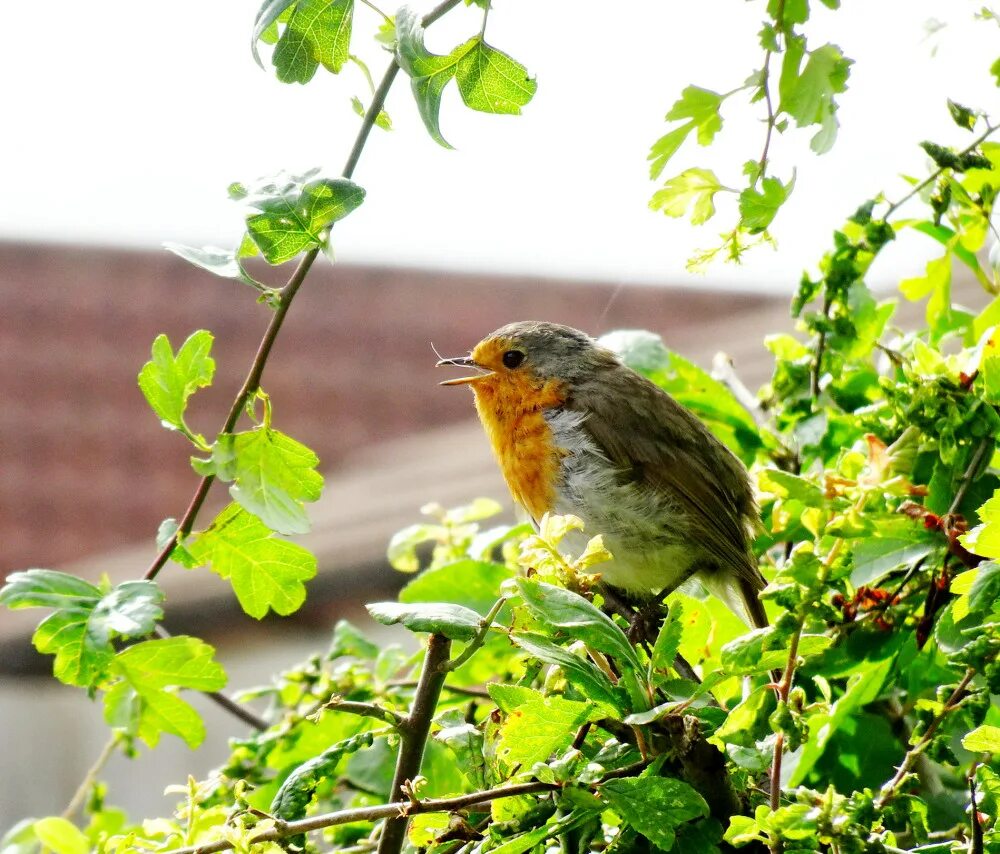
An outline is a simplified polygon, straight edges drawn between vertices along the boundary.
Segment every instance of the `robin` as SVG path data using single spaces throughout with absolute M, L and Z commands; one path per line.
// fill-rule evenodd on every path
M 602 581 L 640 603 L 657 602 L 694 576 L 750 625 L 762 628 L 769 624 L 758 595 L 765 585 L 750 547 L 750 535 L 760 519 L 745 466 L 691 412 L 581 331 L 553 323 L 528 321 L 509 324 L 486 336 L 467 357 L 443 359 L 437 365 L 474 368 L 473 375 L 447 380 L 442 385 L 469 385 L 474 392 L 476 408 L 512 497 L 537 525 L 545 513 L 572 514 L 582 519 L 589 534 L 602 533 L 614 560 L 601 565 Z

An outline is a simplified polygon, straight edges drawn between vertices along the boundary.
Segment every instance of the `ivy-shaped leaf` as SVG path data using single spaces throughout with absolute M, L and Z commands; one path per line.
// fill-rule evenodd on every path
M 528 76 L 526 68 L 506 54 L 479 40 L 460 58 L 455 71 L 457 85 L 464 103 L 471 109 L 485 113 L 519 115 L 522 109 L 533 97 L 537 89 L 537 82 Z
M 649 203 L 651 209 L 660 211 L 669 216 L 677 218 L 684 216 L 690 208 L 691 223 L 695 225 L 702 224 L 715 214 L 714 195 L 723 188 L 713 171 L 699 168 L 690 168 L 668 180 L 663 187 L 654 194 Z
M 315 576 L 317 567 L 315 556 L 299 545 L 280 539 L 257 517 L 230 503 L 219 515 L 208 529 L 198 535 L 194 541 L 185 543 L 188 553 L 199 564 L 208 563 L 216 574 L 230 581 L 244 612 L 260 620 L 271 610 L 282 615 L 292 614 L 306 599 L 305 582 Z
M 752 234 L 761 233 L 770 225 L 782 204 L 787 200 L 794 186 L 794 177 L 787 185 L 772 177 L 767 177 L 762 180 L 760 190 L 750 187 L 743 190 L 739 198 L 739 209 L 742 225 Z
M 55 611 L 41 622 L 34 633 L 33 642 L 40 653 L 54 655 L 54 675 L 63 683 L 90 687 L 102 679 L 115 653 L 112 639 L 137 637 L 149 634 L 162 616 L 163 591 L 152 581 L 125 582 L 113 588 L 100 588 L 72 575 L 52 570 L 34 569 L 10 575 L 0 593 L 0 603 L 14 610 L 37 607 L 51 608 Z
M 202 476 L 214 475 L 231 484 L 230 494 L 238 504 L 261 519 L 267 527 L 284 534 L 306 533 L 310 528 L 303 502 L 311 502 L 320 498 L 324 479 L 316 470 L 318 458 L 312 450 L 288 436 L 267 426 L 262 426 L 253 430 L 234 434 L 221 434 L 214 445 L 211 459 L 191 461 Z
M 301 176 L 282 175 L 261 182 L 250 191 L 237 183 L 230 188 L 230 195 L 247 203 L 261 212 L 247 218 L 248 234 L 268 262 L 272 264 L 281 264 L 291 259 L 304 250 L 325 245 L 328 227 L 356 209 L 364 200 L 365 192 L 360 186 L 344 178 L 308 180 L 317 172 L 313 170 Z
M 215 649 L 202 641 L 188 636 L 177 636 L 169 638 L 145 641 L 118 652 L 108 669 L 122 678 L 105 695 L 105 719 L 110 725 L 142 740 L 151 747 L 155 747 L 162 733 L 166 732 L 180 737 L 193 749 L 202 743 L 205 735 L 204 725 L 196 709 L 176 695 L 176 689 L 187 688 L 202 691 L 217 691 L 226 685 L 226 676 L 221 666 L 213 659 Z
M 798 39 L 790 41 L 781 75 L 780 88 L 781 96 L 780 109 L 792 117 L 800 127 L 818 124 L 822 127 L 813 137 L 810 146 L 818 155 L 830 150 L 835 142 L 838 124 L 835 115 L 837 107 L 834 96 L 845 91 L 852 61 L 844 56 L 837 45 L 828 44 L 809 52 L 805 67 L 799 72 L 799 63 L 802 57 L 802 43 Z
M 455 77 L 463 102 L 472 109 L 493 113 L 518 114 L 534 95 L 537 85 L 521 64 L 504 53 L 486 44 L 480 36 L 473 37 L 446 55 L 436 55 L 427 50 L 424 43 L 424 30 L 416 13 L 404 6 L 396 15 L 397 61 L 410 78 L 419 113 L 431 137 L 443 147 L 452 147 L 441 135 L 439 120 L 441 99 L 444 88 Z
M 191 433 L 185 422 L 184 415 L 189 397 L 198 389 L 211 384 L 216 365 L 210 355 L 213 339 L 211 332 L 200 330 L 191 334 L 175 355 L 166 335 L 162 334 L 155 339 L 152 346 L 152 359 L 143 366 L 138 375 L 138 384 L 150 406 L 166 428 L 179 431 L 196 443 L 205 446 L 204 438 Z
M 687 121 L 673 129 L 654 143 L 648 156 L 650 163 L 650 176 L 653 180 L 658 178 L 669 161 L 692 132 L 697 131 L 697 139 L 700 145 L 705 146 L 710 144 L 722 126 L 720 107 L 725 97 L 713 91 L 694 86 L 688 86 L 683 91 L 680 98 L 671 108 L 665 117 L 667 121 Z
M 320 64 L 336 75 L 348 59 L 354 8 L 354 0 L 298 0 L 295 7 L 275 47 L 272 57 L 278 79 L 286 83 L 307 83 L 314 75 Z

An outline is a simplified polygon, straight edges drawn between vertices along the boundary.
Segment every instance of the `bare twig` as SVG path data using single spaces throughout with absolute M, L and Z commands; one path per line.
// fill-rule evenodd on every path
M 448 685 L 444 685 L 443 690 L 457 695 L 480 699 L 491 699 L 490 694 L 484 689 Z M 416 688 L 419 682 L 412 680 L 391 680 L 385 684 L 389 687 L 402 688 Z
M 120 735 L 116 731 L 102 749 L 96 760 L 87 772 L 61 816 L 63 819 L 70 820 L 82 807 L 96 779 L 112 756 L 120 740 Z
M 449 671 L 456 670 L 466 663 L 482 646 L 485 642 L 491 627 L 500 611 L 507 601 L 507 597 L 500 597 L 481 622 L 479 630 L 459 656 L 445 664 L 445 669 Z
M 296 294 L 320 252 L 317 246 L 305 254 L 287 283 L 280 291 L 281 295 L 271 321 L 266 330 L 245 381 L 233 402 L 220 433 L 228 433 L 232 431 L 244 407 L 258 388 L 273 345 Z M 375 123 L 384 106 L 387 95 L 400 69 L 394 58 L 389 64 L 366 112 L 342 171 L 342 177 L 351 178 Z M 190 532 L 214 481 L 214 476 L 207 476 L 201 480 L 174 536 L 167 541 L 144 575 L 144 579 L 153 579 L 164 566 L 177 543 Z M 444 0 L 422 19 L 422 26 L 427 27 L 457 5 L 461 0 Z
M 728 388 L 735 399 L 751 416 L 758 426 L 764 426 L 767 420 L 758 399 L 743 382 L 736 372 L 732 359 L 729 355 L 723 352 L 719 352 L 714 356 L 712 366 L 712 376 Z
M 396 766 L 389 798 L 397 801 L 402 799 L 410 782 L 419 774 L 427 739 L 434 714 L 448 670 L 451 641 L 442 635 L 430 634 L 421 674 L 410 711 L 405 720 L 399 725 L 400 743 Z M 379 854 L 399 854 L 405 838 L 408 819 L 406 811 L 401 811 L 398 815 L 386 819 L 378 847 Z
M 959 507 L 981 466 L 984 456 L 993 444 L 993 438 L 989 436 L 981 439 L 972 456 L 968 465 L 961 478 L 953 500 L 949 507 L 947 515 L 953 515 L 957 512 Z
M 343 700 L 336 697 L 324 704 L 321 708 L 377 719 L 389 724 L 398 729 L 405 727 L 407 722 L 406 717 L 394 711 L 376 703 Z
M 249 840 L 250 845 L 281 839 L 343 824 L 435 812 L 452 812 L 500 799 L 556 791 L 561 788 L 559 783 L 530 782 L 508 785 L 448 798 L 400 801 L 374 806 L 349 809 L 322 814 L 295 821 L 277 823 L 273 829 L 259 833 Z M 170 850 L 163 854 L 213 854 L 232 849 L 233 843 L 224 840 L 203 845 Z M 587 787 L 593 790 L 608 780 L 637 775 L 648 763 L 640 762 L 608 773 L 597 782 Z
M 962 699 L 969 684 L 975 676 L 976 671 L 972 668 L 968 668 L 961 681 L 922 735 L 919 741 L 908 750 L 897 770 L 895 776 L 883 786 L 874 802 L 875 809 L 882 810 L 897 793 L 899 788 L 912 769 L 918 758 L 929 745 L 945 717 L 954 710 Z

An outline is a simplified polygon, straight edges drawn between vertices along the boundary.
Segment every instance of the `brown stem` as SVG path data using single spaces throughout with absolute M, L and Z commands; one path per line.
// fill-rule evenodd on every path
M 874 802 L 875 808 L 881 810 L 896 794 L 899 787 L 911 771 L 918 758 L 931 742 L 938 728 L 946 716 L 955 709 L 962 698 L 966 689 L 976 673 L 975 668 L 968 668 L 963 678 L 953 692 L 940 711 L 934 718 L 921 737 L 919 741 L 908 750 L 895 775 L 890 781 L 883 786 Z
M 260 344 L 246 379 L 233 402 L 228 415 L 219 433 L 231 432 L 248 400 L 257 391 L 273 345 L 293 300 L 319 253 L 318 246 L 304 255 L 287 283 L 280 291 L 281 295 L 276 310 Z M 375 122 L 382 110 L 389 91 L 400 69 L 394 58 L 387 68 L 373 96 L 372 102 L 366 112 L 342 172 L 344 179 L 352 177 Z M 203 505 L 214 480 L 212 475 L 201 480 L 174 536 L 168 540 L 143 576 L 147 580 L 154 579 L 167 561 L 177 542 L 190 532 Z M 422 19 L 422 26 L 427 27 L 457 5 L 461 0 L 444 0 Z
M 70 802 L 61 815 L 62 819 L 70 820 L 81 808 L 86 800 L 91 788 L 104 767 L 113 755 L 121 737 L 116 731 L 102 749 L 99 755 L 76 790 Z
M 560 789 L 560 784 L 533 781 L 494 788 L 448 798 L 402 801 L 397 801 L 382 805 L 349 809 L 322 814 L 291 822 L 280 822 L 272 829 L 253 836 L 247 843 L 252 845 L 281 839 L 343 824 L 435 812 L 452 812 L 495 800 L 511 797 L 552 792 Z M 220 841 L 202 845 L 170 850 L 163 854 L 214 854 L 231 849 L 234 844 L 228 841 Z M 597 782 L 587 787 L 592 790 L 608 780 L 637 775 L 649 763 L 641 762 L 608 773 Z
M 421 674 L 409 714 L 399 726 L 400 744 L 395 772 L 390 793 L 390 800 L 402 801 L 408 785 L 419 773 L 431 724 L 448 670 L 451 641 L 441 635 L 431 633 Z M 399 854 L 405 838 L 408 819 L 406 812 L 386 819 L 379 843 L 378 854 Z
M 985 455 L 993 443 L 992 437 L 984 437 L 978 445 L 967 467 L 962 476 L 953 500 L 946 515 L 953 515 L 957 512 L 960 505 L 973 481 Z

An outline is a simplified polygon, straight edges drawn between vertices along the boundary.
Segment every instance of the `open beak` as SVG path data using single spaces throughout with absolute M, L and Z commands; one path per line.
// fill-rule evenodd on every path
M 458 357 L 442 359 L 436 363 L 436 367 L 450 366 L 459 367 L 470 367 L 484 370 L 470 357 L 467 356 L 463 357 Z M 488 375 L 492 372 L 485 372 L 469 376 L 456 378 L 443 381 L 439 384 L 443 386 L 452 386 L 470 383 L 483 377 Z

